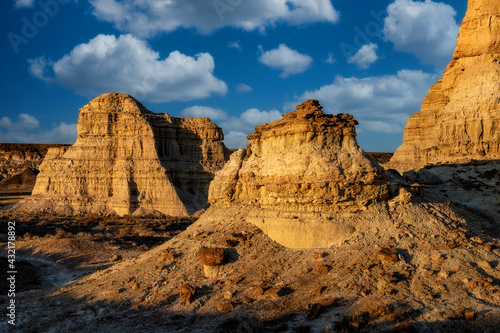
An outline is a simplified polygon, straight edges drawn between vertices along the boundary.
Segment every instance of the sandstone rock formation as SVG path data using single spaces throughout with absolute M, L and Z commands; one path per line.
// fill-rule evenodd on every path
M 422 105 L 421 111 L 411 116 L 406 127 L 402 146 L 397 150 L 389 165 L 402 171 L 419 168 L 424 165 L 442 162 L 456 163 L 473 159 L 500 159 L 500 2 L 496 0 L 469 0 L 467 13 L 462 24 L 455 53 L 442 78 L 434 84 Z
M 271 237 L 288 246 L 294 246 L 302 244 L 306 247 L 314 247 L 326 240 L 324 235 L 333 234 L 339 235 L 353 227 L 346 224 L 340 225 L 334 221 L 328 223 L 321 214 L 325 212 L 338 212 L 348 208 L 353 210 L 387 198 L 389 194 L 389 188 L 384 170 L 357 145 L 355 127 L 357 121 L 349 114 L 332 115 L 324 114 L 317 100 L 310 100 L 297 106 L 297 110 L 284 115 L 282 120 L 256 127 L 256 132 L 248 136 L 249 144 L 246 150 L 240 150 L 232 154 L 229 162 L 216 176 L 210 187 L 209 202 L 215 205 L 250 204 L 259 208 L 247 220 L 251 221 L 266 232 Z
M 78 139 L 74 145 L 57 149 L 50 149 L 41 166 L 31 201 L 68 205 L 78 212 L 113 210 L 120 215 L 130 214 L 138 209 L 158 211 L 168 215 L 183 216 L 188 215 L 201 208 L 206 203 L 209 184 L 215 172 L 222 168 L 228 155 L 228 151 L 224 144 L 222 131 L 207 118 L 195 119 L 174 118 L 166 114 L 156 114 L 149 111 L 131 96 L 117 93 L 108 93 L 96 98 L 80 110 L 78 125 Z

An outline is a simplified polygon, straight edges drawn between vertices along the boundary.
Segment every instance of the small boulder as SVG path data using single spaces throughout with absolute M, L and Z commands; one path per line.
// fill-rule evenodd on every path
M 222 264 L 225 256 L 225 252 L 223 248 L 203 248 L 199 251 L 199 255 L 204 265 L 209 266 L 217 266 Z
M 221 312 L 228 312 L 234 310 L 234 308 L 233 304 L 229 301 L 225 300 L 226 301 L 223 301 L 217 305 L 217 310 Z
M 314 267 L 313 272 L 316 275 L 327 275 L 330 270 L 330 268 L 328 266 L 320 264 L 319 264 Z
M 382 248 L 381 250 L 376 253 L 376 256 L 379 260 L 389 262 L 396 262 L 400 260 L 398 252 L 394 249 L 390 248 Z
M 478 265 L 480 268 L 487 269 L 493 269 L 493 268 L 490 262 L 489 262 L 485 260 L 484 260 L 480 262 L 479 261 Z
M 196 292 L 196 289 L 191 285 L 187 283 L 185 283 L 181 285 L 179 289 L 180 293 L 180 297 L 185 301 L 185 304 L 190 304 Z

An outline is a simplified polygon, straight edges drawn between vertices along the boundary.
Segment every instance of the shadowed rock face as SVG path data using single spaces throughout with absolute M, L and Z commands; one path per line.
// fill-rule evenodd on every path
M 96 98 L 80 110 L 78 125 L 78 138 L 74 146 L 55 149 L 50 149 L 41 166 L 32 197 L 34 201 L 48 199 L 59 204 L 65 204 L 80 212 L 112 210 L 121 215 L 130 214 L 140 208 L 156 210 L 168 215 L 183 216 L 188 215 L 201 208 L 206 204 L 209 184 L 213 177 L 214 172 L 222 168 L 228 155 L 228 149 L 222 144 L 223 136 L 222 131 L 207 118 L 193 119 L 184 119 L 171 117 L 167 114 L 156 114 L 149 111 L 131 96 L 117 93 L 109 93 Z
M 324 114 L 317 100 L 309 100 L 297 107 L 297 110 L 284 115 L 282 120 L 256 127 L 256 131 L 248 136 L 249 144 L 246 150 L 239 150 L 233 154 L 224 169 L 218 172 L 210 187 L 209 202 L 216 205 L 226 206 L 234 204 L 250 204 L 259 208 L 246 219 L 252 222 L 265 231 L 270 237 L 287 246 L 312 247 L 327 243 L 332 240 L 324 240 L 334 234 L 338 236 L 352 229 L 349 225 L 339 226 L 335 221 L 325 222 L 325 218 L 320 216 L 322 212 L 338 212 L 347 209 L 356 209 L 387 198 L 389 190 L 384 170 L 373 160 L 366 155 L 356 142 L 355 126 L 358 122 L 349 114 L 340 114 L 336 116 Z M 298 217 L 307 217 L 307 222 L 302 223 Z
M 500 153 L 500 2 L 496 0 L 471 0 L 468 4 L 468 10 L 462 24 L 455 53 L 441 79 L 435 83 L 422 104 L 421 111 L 411 116 L 405 130 L 403 142 L 391 160 L 390 166 L 404 171 L 440 162 L 463 162 L 469 159 L 500 159 Z

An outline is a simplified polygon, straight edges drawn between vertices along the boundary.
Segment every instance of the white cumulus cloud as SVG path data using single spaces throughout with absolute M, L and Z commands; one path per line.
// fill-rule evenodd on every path
M 242 83 L 239 83 L 236 88 L 239 93 L 248 93 L 253 91 L 252 87 L 246 84 Z
M 416 70 L 401 70 L 395 75 L 389 75 L 360 78 L 345 78 L 338 75 L 332 84 L 323 86 L 316 90 L 306 92 L 294 103 L 288 103 L 287 108 L 291 109 L 294 105 L 311 98 L 319 100 L 325 112 L 334 114 L 341 113 L 351 113 L 360 123 L 360 129 L 370 131 L 392 133 L 401 132 L 406 124 L 408 117 L 419 110 L 421 104 L 431 85 L 436 79 L 436 75 Z
M 192 106 L 185 109 L 180 113 L 181 117 L 190 118 L 202 118 L 207 117 L 211 119 L 212 121 L 223 120 L 227 119 L 228 117 L 227 113 L 220 109 L 204 106 Z
M 201 53 L 191 57 L 176 51 L 171 52 L 167 58 L 161 59 L 159 53 L 150 48 L 146 42 L 131 35 L 122 35 L 117 38 L 112 35 L 104 35 L 100 34 L 88 42 L 76 46 L 71 52 L 55 62 L 41 58 L 29 59 L 30 71 L 34 76 L 47 81 L 53 82 L 60 86 L 72 89 L 79 94 L 91 97 L 107 92 L 114 91 L 131 94 L 140 100 L 155 102 L 184 101 L 207 98 L 214 94 L 225 95 L 227 91 L 227 85 L 213 75 L 215 65 L 213 57 L 208 53 Z M 53 71 L 52 75 L 47 74 L 48 70 Z
M 356 64 L 359 68 L 363 69 L 367 69 L 375 62 L 379 59 L 378 54 L 377 56 L 376 50 L 378 49 L 378 45 L 373 43 L 369 43 L 369 44 L 362 46 L 357 53 L 352 56 L 348 61 L 350 63 Z
M 9 131 L 19 131 L 30 130 L 39 127 L 40 123 L 36 118 L 27 114 L 23 113 L 18 115 L 17 121 L 12 121 L 9 117 L 5 116 L 0 119 L 0 128 L 5 128 Z
M 240 0 L 106 0 L 89 0 L 93 8 L 93 13 L 98 19 L 113 23 L 117 29 L 143 37 L 150 37 L 158 33 L 175 31 L 179 28 L 193 28 L 202 33 L 208 33 L 227 26 L 239 28 L 249 31 L 257 29 L 261 30 L 282 22 L 293 25 L 317 22 L 338 22 L 339 14 L 333 7 L 330 0 L 254 0 L 250 1 Z
M 385 40 L 393 42 L 396 50 L 413 54 L 417 57 L 424 63 L 434 65 L 437 70 L 442 70 L 451 59 L 457 39 L 457 35 L 459 31 L 459 26 L 455 20 L 456 12 L 450 5 L 429 0 L 422 1 L 404 0 L 397 0 L 387 7 L 388 15 L 385 19 L 383 32 Z
M 227 45 L 230 49 L 231 48 L 236 49 L 240 51 L 242 50 L 242 48 L 239 41 L 231 41 L 233 42 L 228 42 Z
M 265 65 L 282 72 L 280 77 L 285 78 L 293 74 L 297 74 L 305 72 L 312 64 L 313 60 L 309 55 L 302 54 L 295 50 L 291 49 L 284 44 L 280 44 L 278 48 L 263 52 L 262 46 L 260 49 L 262 53 L 258 60 Z
M 39 121 L 33 116 L 24 113 L 17 116 L 19 117 L 14 121 L 5 116 L 0 119 L 0 142 L 11 143 L 75 143 L 77 136 L 77 131 L 76 124 L 67 124 L 63 122 L 49 130 L 36 131 L 40 126 Z
M 179 113 L 181 117 L 208 117 L 224 130 L 225 136 L 224 141 L 227 147 L 232 149 L 243 148 L 248 144 L 247 135 L 254 132 L 256 126 L 271 122 L 282 118 L 282 114 L 277 110 L 264 111 L 254 108 L 248 109 L 238 116 L 230 116 L 223 110 L 205 106 L 194 106 L 185 109 Z

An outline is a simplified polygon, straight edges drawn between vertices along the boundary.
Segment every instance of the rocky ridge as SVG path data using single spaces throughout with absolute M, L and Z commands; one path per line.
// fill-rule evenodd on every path
M 78 125 L 78 138 L 74 146 L 49 149 L 44 161 L 40 167 L 40 172 L 31 198 L 19 205 L 18 209 L 39 210 L 65 209 L 79 213 L 92 212 L 115 212 L 121 215 L 143 212 L 159 211 L 164 214 L 176 216 L 184 216 L 189 215 L 202 208 L 206 203 L 209 183 L 213 178 L 213 173 L 222 168 L 229 153 L 223 142 L 222 130 L 207 118 L 193 119 L 185 119 L 172 117 L 167 114 L 156 114 L 148 110 L 131 96 L 117 93 L 108 93 L 96 98 L 80 110 Z
M 323 213 L 338 212 L 363 208 L 371 203 L 383 200 L 389 196 L 390 188 L 385 171 L 357 145 L 355 127 L 357 121 L 349 114 L 329 115 L 324 113 L 318 101 L 310 100 L 297 106 L 297 110 L 284 115 L 282 120 L 256 127 L 256 132 L 248 136 L 249 144 L 246 150 L 240 150 L 232 154 L 230 160 L 223 170 L 218 172 L 210 187 L 209 202 L 217 206 L 227 206 L 237 204 L 253 205 L 252 222 L 265 231 L 270 237 L 287 246 L 302 247 L 315 247 L 336 241 L 356 227 L 348 223 L 343 225 L 335 222 L 326 222 Z M 321 233 L 323 237 L 315 237 Z
M 27 169 L 37 170 L 49 148 L 66 146 L 61 144 L 27 144 L 5 143 L 0 143 L 0 181 L 21 173 Z
M 422 104 L 421 111 L 411 116 L 406 127 L 402 146 L 398 148 L 388 166 L 403 171 L 420 168 L 427 164 L 467 162 L 472 159 L 481 160 L 492 160 L 500 158 L 500 134 L 498 130 L 500 123 L 500 2 L 493 0 L 469 0 L 467 13 L 462 23 L 454 56 L 440 80 L 434 84 Z

